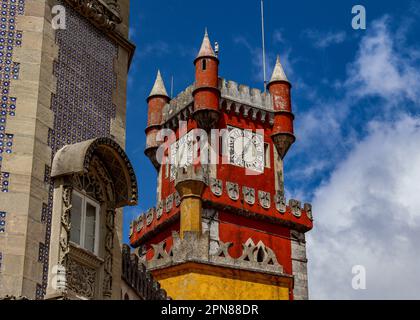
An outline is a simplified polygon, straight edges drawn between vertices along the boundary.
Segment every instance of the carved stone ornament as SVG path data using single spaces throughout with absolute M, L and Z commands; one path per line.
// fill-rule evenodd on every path
M 171 253 L 170 251 L 169 254 L 166 250 L 166 245 L 167 247 L 166 241 L 162 241 L 162 242 L 155 245 L 156 244 L 152 244 L 154 255 L 151 261 L 155 261 L 164 259 L 165 260 L 170 259 Z
M 213 194 L 219 197 L 222 195 L 223 191 L 223 183 L 221 180 L 213 178 L 210 178 L 210 187 Z
M 275 196 L 275 203 L 277 211 L 281 213 L 282 214 L 286 213 L 287 209 L 286 200 L 285 196 L 280 192 L 278 191 Z
M 173 208 L 174 196 L 173 194 L 172 194 L 168 196 L 166 200 L 166 212 L 169 213 L 172 209 Z
M 154 218 L 155 212 L 156 211 L 152 208 L 148 210 L 146 214 L 146 220 L 147 226 L 150 226 L 152 223 Z
M 157 205 L 156 211 L 157 219 L 160 219 L 162 216 L 163 215 L 164 203 L 163 201 L 159 201 Z
M 179 207 L 181 203 L 181 199 L 180 195 L 178 191 L 176 191 L 175 194 L 175 203 L 176 207 Z
M 104 1 L 96 0 L 66 0 L 70 5 L 87 18 L 92 20 L 98 27 L 108 30 L 113 30 L 117 24 L 121 24 L 122 20 L 119 13 L 120 9 L 119 5 L 117 0 L 108 0 Z
M 142 215 L 138 217 L 136 227 L 136 232 L 140 232 L 143 229 L 144 225 L 144 215 Z
M 70 186 L 64 186 L 63 189 L 63 212 L 61 216 L 61 224 L 60 241 L 60 245 L 59 264 L 63 266 L 66 264 L 68 255 L 70 250 L 70 246 L 69 244 L 71 225 L 70 219 L 72 204 L 72 198 L 73 188 Z
M 271 197 L 270 193 L 262 191 L 260 191 L 258 192 L 259 200 L 260 204 L 263 208 L 268 209 L 271 207 Z
M 300 218 L 302 214 L 301 208 L 301 204 L 300 201 L 299 201 L 292 199 L 289 201 L 289 205 L 292 213 L 295 217 Z
M 230 200 L 231 199 L 235 201 L 239 199 L 239 186 L 237 183 L 227 182 L 227 189 Z
M 242 189 L 244 197 L 245 202 L 249 204 L 250 205 L 254 205 L 255 203 L 255 189 L 253 188 L 248 187 L 244 186 Z
M 312 221 L 313 221 L 312 206 L 311 204 L 307 203 L 305 204 L 304 205 L 304 211 L 305 211 L 308 218 Z
M 115 209 L 108 209 L 106 212 L 106 224 L 105 247 L 104 270 L 105 274 L 104 275 L 103 296 L 110 298 L 112 294 L 112 273 L 113 257 L 114 241 L 115 219 Z
M 276 256 L 273 250 L 268 248 L 261 240 L 256 246 L 250 237 L 243 246 L 243 252 L 241 256 L 238 261 L 248 262 L 256 266 L 260 266 L 264 267 L 271 266 L 275 267 L 282 268 L 279 264 L 277 260 Z
M 68 289 L 83 297 L 90 299 L 94 298 L 95 296 L 96 271 L 89 267 L 80 264 L 72 259 L 68 259 L 67 268 L 67 283 Z

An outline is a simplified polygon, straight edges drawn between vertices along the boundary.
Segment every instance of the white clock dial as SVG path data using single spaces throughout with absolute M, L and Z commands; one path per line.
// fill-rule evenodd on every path
M 228 139 L 229 163 L 238 166 L 244 167 L 262 173 L 264 170 L 264 139 L 262 135 L 254 133 L 249 130 L 244 130 L 233 127 L 228 127 L 229 132 Z
M 229 155 L 229 163 L 239 166 L 243 166 L 243 130 L 239 129 L 240 128 L 229 127 L 228 145 Z
M 193 163 L 193 135 L 191 131 L 185 135 L 178 139 L 179 140 L 172 144 L 170 151 L 171 157 L 171 162 L 170 179 L 175 180 L 177 168 L 183 167 L 187 167 Z
M 245 130 L 244 133 L 244 166 L 249 169 L 259 172 L 263 172 L 264 168 L 264 147 L 263 136 L 258 134 L 252 133 L 251 131 Z

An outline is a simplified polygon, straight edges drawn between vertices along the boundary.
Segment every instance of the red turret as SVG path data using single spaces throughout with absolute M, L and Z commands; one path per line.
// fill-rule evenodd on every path
M 194 112 L 193 116 L 199 127 L 208 130 L 212 128 L 216 128 L 220 116 L 219 107 L 220 92 L 218 86 L 218 69 L 219 61 L 212 47 L 206 30 L 202 45 L 197 57 L 194 61 L 196 71 L 195 82 L 195 88 L 193 93 L 194 101 Z
M 272 137 L 274 143 L 282 159 L 284 158 L 291 145 L 295 142 L 295 139 L 293 125 L 294 116 L 292 112 L 291 103 L 291 85 L 286 76 L 278 56 L 274 70 L 270 81 L 267 87 L 273 99 L 273 108 L 275 112 L 274 123 Z
M 154 85 L 150 94 L 147 99 L 148 105 L 148 125 L 145 131 L 146 133 L 146 146 L 145 153 L 149 158 L 152 162 L 156 169 L 159 169 L 160 165 L 156 158 L 156 152 L 160 144 L 156 140 L 157 134 L 161 127 L 162 117 L 162 111 L 164 106 L 168 103 L 170 99 L 167 93 L 163 80 L 161 76 L 160 71 L 158 71 L 156 79 Z

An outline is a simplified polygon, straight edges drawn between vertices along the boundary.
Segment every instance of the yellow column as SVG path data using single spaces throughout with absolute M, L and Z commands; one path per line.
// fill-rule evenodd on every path
M 181 199 L 180 233 L 181 240 L 184 238 L 184 232 L 196 232 L 201 234 L 202 230 L 202 194 L 205 184 L 201 173 L 202 173 L 201 169 L 195 169 L 191 167 L 187 169 L 181 169 L 178 173 L 175 187 L 180 195 Z

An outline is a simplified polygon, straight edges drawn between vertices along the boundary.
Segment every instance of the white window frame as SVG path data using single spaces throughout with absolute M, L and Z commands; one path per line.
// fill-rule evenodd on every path
M 77 245 L 86 250 L 91 251 L 85 247 L 85 243 L 84 245 L 85 240 L 86 216 L 86 212 L 87 202 L 91 205 L 96 209 L 95 226 L 95 234 L 94 249 L 93 253 L 98 256 L 99 250 L 99 241 L 100 219 L 100 204 L 87 196 L 73 189 L 73 193 L 82 199 L 82 207 L 80 227 L 80 244 L 74 243 Z

